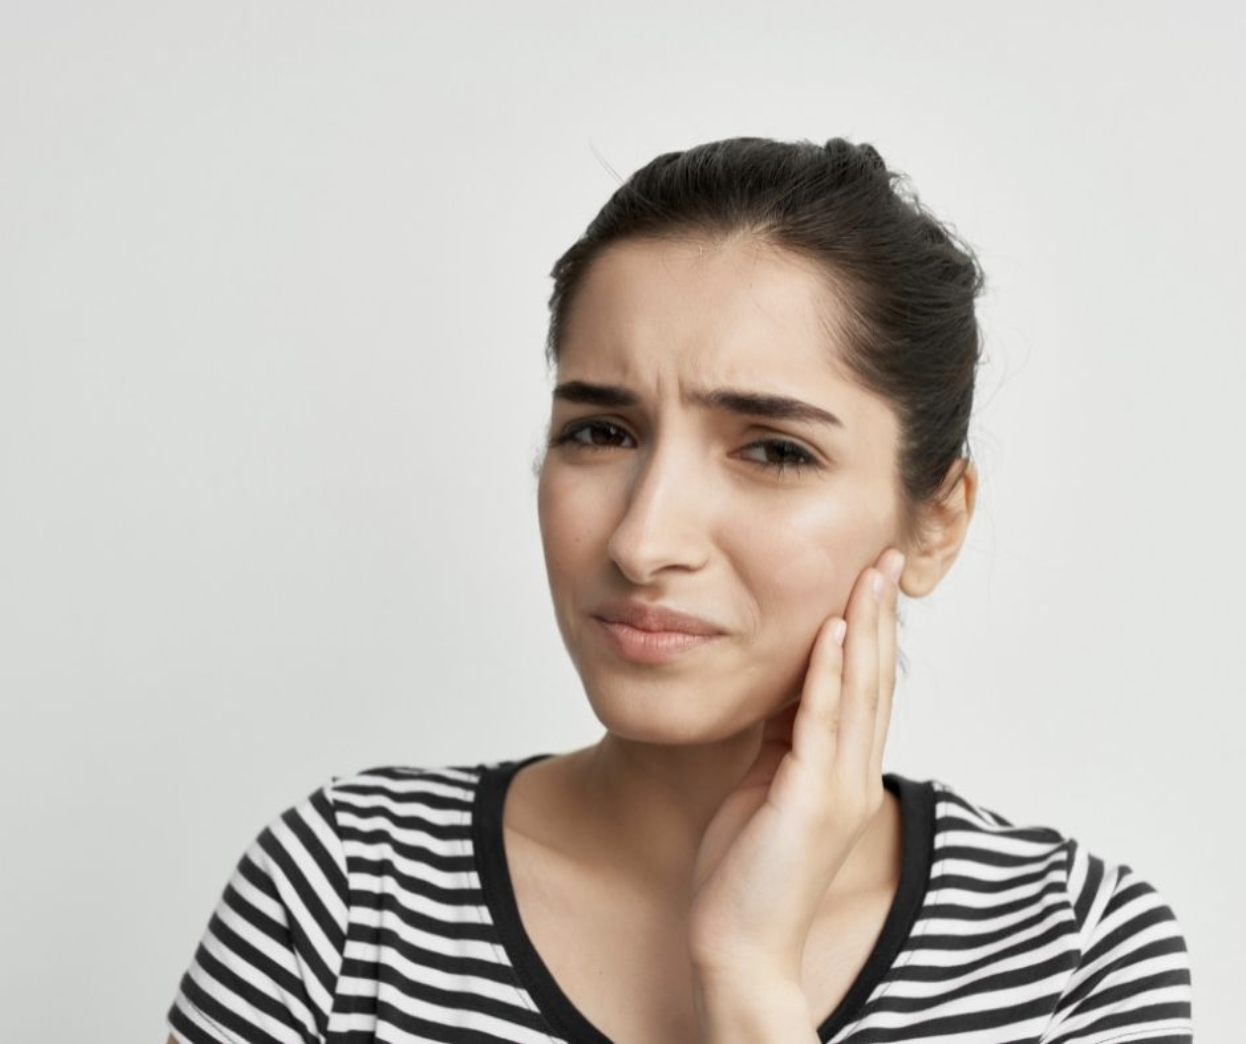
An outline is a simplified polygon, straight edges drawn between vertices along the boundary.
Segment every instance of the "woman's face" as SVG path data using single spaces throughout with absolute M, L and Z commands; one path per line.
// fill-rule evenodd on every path
M 842 615 L 857 575 L 894 541 L 899 530 L 898 425 L 890 406 L 837 372 L 832 337 L 837 301 L 807 262 L 743 236 L 713 247 L 688 240 L 624 241 L 597 257 L 580 288 L 564 331 L 546 453 L 539 480 L 537 509 L 556 620 L 595 713 L 609 731 L 632 740 L 662 743 L 698 743 L 724 739 L 755 725 L 799 697 L 813 642 L 827 615 Z M 618 599 L 671 608 L 709 620 L 723 633 L 661 663 L 639 662 L 621 653 L 596 615 Z M 717 391 L 791 399 L 833 415 L 840 423 L 771 414 L 729 396 L 704 399 Z

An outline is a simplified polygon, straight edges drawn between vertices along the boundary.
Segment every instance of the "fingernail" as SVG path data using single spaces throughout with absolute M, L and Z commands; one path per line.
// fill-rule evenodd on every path
M 832 636 L 837 645 L 842 646 L 846 632 L 847 626 L 845 621 L 841 619 L 835 622 L 832 626 Z
M 881 599 L 885 588 L 885 580 L 882 573 L 875 571 L 871 578 L 871 587 L 874 595 L 877 599 Z

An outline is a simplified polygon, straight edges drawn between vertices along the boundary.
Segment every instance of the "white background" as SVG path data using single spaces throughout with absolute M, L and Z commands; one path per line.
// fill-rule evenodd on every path
M 1243 6 L 1227 3 L 648 3 L 3 2 L 0 32 L 0 805 L 3 827 L 0 1005 L 8 1041 L 163 1041 L 165 1011 L 236 860 L 261 826 L 327 779 L 374 765 L 471 763 L 581 746 L 600 733 L 557 635 L 540 554 L 531 466 L 549 403 L 543 352 L 550 267 L 623 177 L 659 153 L 733 135 L 869 141 L 979 253 L 991 286 L 981 305 L 986 351 L 971 442 L 983 476 L 979 510 L 960 561 L 932 598 L 909 603 L 901 643 L 912 667 L 900 685 L 887 767 L 914 778 L 938 778 L 1014 821 L 1052 825 L 1151 881 L 1174 906 L 1192 952 L 1199 1039 L 1235 1040 L 1245 959 L 1240 783 L 1243 758 L 1243 267 Z

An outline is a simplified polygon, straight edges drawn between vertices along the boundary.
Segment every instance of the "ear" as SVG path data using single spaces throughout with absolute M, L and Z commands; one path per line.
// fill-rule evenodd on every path
M 954 563 L 963 544 L 975 508 L 978 483 L 977 466 L 964 458 L 959 458 L 951 467 L 935 500 L 923 510 L 921 532 L 918 545 L 906 550 L 906 562 L 899 586 L 902 592 L 911 597 L 924 597 L 935 588 Z

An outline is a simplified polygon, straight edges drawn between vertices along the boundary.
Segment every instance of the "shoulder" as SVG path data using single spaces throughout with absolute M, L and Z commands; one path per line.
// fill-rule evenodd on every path
M 952 932 L 978 933 L 989 923 L 1001 927 L 1000 941 L 1014 946 L 1031 945 L 1035 960 L 1041 956 L 1059 997 L 1044 1041 L 1105 1041 L 1123 1039 L 1187 1039 L 1191 1029 L 1190 973 L 1187 946 L 1172 907 L 1156 887 L 1127 863 L 1092 852 L 1075 838 L 1047 825 L 1018 823 L 970 799 L 941 781 L 931 780 L 935 801 L 935 836 L 928 905 Z
M 370 845 L 400 841 L 414 829 L 435 836 L 449 836 L 455 825 L 467 822 L 477 783 L 488 765 L 449 766 L 378 766 L 343 776 L 335 776 L 270 819 L 249 845 L 236 869 L 233 887 L 259 889 L 297 913 L 313 904 L 312 920 L 345 926 L 350 902 L 350 877 L 361 854 Z
M 1158 891 L 1127 863 L 1093 852 L 1075 838 L 1049 825 L 1020 823 L 974 801 L 942 781 L 931 780 L 935 806 L 935 831 L 934 850 L 936 869 L 964 884 L 973 879 L 998 883 L 1021 877 L 1051 886 L 1041 890 L 1063 903 L 1079 934 L 1090 930 L 1107 916 L 1126 908 L 1156 907 L 1161 904 Z
M 469 765 L 405 766 L 387 765 L 373 767 L 344 776 L 335 776 L 312 796 L 313 801 L 319 796 L 332 811 L 339 832 L 363 820 L 399 824 L 408 816 L 423 816 L 433 819 L 451 819 L 470 810 L 483 775 L 492 764 Z
M 963 875 L 999 880 L 1016 873 L 1059 864 L 1068 859 L 1074 841 L 1061 832 L 1047 825 L 1018 823 L 987 806 L 978 803 L 942 781 L 930 780 L 934 803 L 934 856 L 943 866 L 953 868 Z
M 471 792 L 484 772 L 493 767 L 493 763 L 413 766 L 409 765 L 385 765 L 368 768 L 343 776 L 334 776 L 321 789 L 332 799 L 341 794 L 381 796 L 414 793 L 435 793 L 440 789 L 450 793 Z
M 473 794 L 485 766 L 379 767 L 332 779 L 268 820 L 240 857 L 178 988 L 167 1019 L 178 1040 L 217 1040 L 221 1025 L 233 1026 L 241 1039 L 325 1039 L 333 1012 L 353 920 L 371 923 L 369 911 L 391 876 L 418 887 L 421 877 L 443 881 L 447 870 L 461 870 L 464 830 Z
M 381 765 L 331 779 L 312 796 L 331 811 L 333 831 L 342 863 L 352 880 L 370 879 L 398 868 L 405 873 L 443 871 L 469 869 L 480 794 L 492 769 L 509 764 L 501 761 L 470 764 L 449 764 L 418 766 Z

